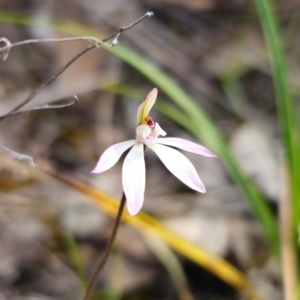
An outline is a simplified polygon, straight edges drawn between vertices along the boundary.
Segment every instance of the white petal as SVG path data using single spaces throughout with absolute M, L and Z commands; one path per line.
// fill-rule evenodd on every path
M 108 148 L 101 156 L 96 166 L 92 172 L 90 173 L 100 173 L 105 171 L 109 169 L 117 163 L 123 153 L 128 149 L 135 144 L 136 140 L 130 140 L 121 143 L 115 144 Z
M 157 155 L 161 160 L 168 170 L 175 176 L 184 183 L 191 188 L 199 192 L 204 193 L 206 192 L 205 186 L 200 179 L 193 165 L 183 154 L 176 150 L 162 145 L 157 144 L 152 147 L 152 149 Z
M 136 143 L 130 151 L 126 157 L 124 161 L 122 173 L 122 177 L 123 189 L 126 196 L 128 210 L 131 215 L 137 214 L 140 210 L 143 204 L 144 198 L 145 185 L 146 177 L 145 165 L 144 154 L 144 145 L 141 143 Z
M 209 157 L 217 157 L 216 155 L 203 146 L 200 145 L 181 138 L 158 138 L 156 141 L 157 143 L 174 147 L 193 153 L 206 156 Z
M 156 123 L 154 128 L 154 132 L 156 137 L 161 136 L 165 136 L 166 134 L 166 132 L 162 129 L 158 123 Z

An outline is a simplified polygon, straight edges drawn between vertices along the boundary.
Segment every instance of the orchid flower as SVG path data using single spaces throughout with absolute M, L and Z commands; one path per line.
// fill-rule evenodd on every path
M 182 153 L 170 147 L 175 147 L 186 151 L 210 157 L 217 157 L 205 147 L 180 138 L 159 138 L 159 136 L 165 136 L 166 132 L 148 115 L 156 100 L 158 91 L 155 87 L 148 95 L 143 103 L 139 106 L 137 114 L 137 119 L 136 138 L 131 140 L 112 145 L 102 155 L 92 173 L 101 173 L 109 169 L 115 165 L 125 151 L 131 148 L 124 161 L 122 172 L 122 180 L 123 188 L 127 201 L 127 207 L 130 214 L 135 215 L 140 211 L 144 201 L 146 175 L 144 155 L 145 147 L 152 149 L 169 171 L 186 185 L 195 190 L 202 193 L 206 192 L 205 187 L 192 164 Z

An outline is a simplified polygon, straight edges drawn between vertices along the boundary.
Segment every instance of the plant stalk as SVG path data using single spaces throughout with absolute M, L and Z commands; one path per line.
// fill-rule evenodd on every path
M 118 211 L 115 221 L 110 240 L 105 251 L 100 260 L 97 264 L 95 269 L 88 283 L 83 300 L 88 300 L 90 297 L 93 291 L 94 286 L 99 275 L 109 258 L 112 252 L 114 243 L 117 235 L 118 230 L 120 226 L 121 221 L 123 212 L 125 207 L 126 199 L 124 191 L 123 193 Z

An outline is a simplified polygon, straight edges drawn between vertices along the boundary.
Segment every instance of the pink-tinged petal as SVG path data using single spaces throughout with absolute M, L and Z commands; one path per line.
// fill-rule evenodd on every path
M 140 210 L 143 204 L 144 198 L 145 186 L 146 176 L 144 154 L 144 144 L 140 143 L 135 144 L 126 157 L 124 161 L 122 173 L 122 177 L 123 189 L 126 196 L 128 210 L 131 215 L 136 215 Z
M 155 138 L 156 137 L 161 136 L 165 136 L 167 133 L 162 129 L 158 123 L 156 123 L 154 129 Z
M 193 165 L 183 154 L 176 150 L 172 148 L 165 146 L 157 144 L 152 147 L 152 149 L 171 173 L 188 186 L 193 189 L 199 192 L 204 193 L 206 192 L 205 186 L 200 179 Z
M 135 144 L 136 140 L 130 140 L 121 143 L 115 144 L 108 148 L 101 156 L 96 166 L 92 172 L 90 173 L 100 173 L 105 171 L 109 169 L 117 163 L 123 153 L 128 149 Z
M 203 146 L 200 145 L 181 138 L 158 138 L 156 141 L 157 143 L 165 145 L 174 147 L 193 153 L 209 157 L 217 157 L 216 155 Z
M 156 88 L 153 88 L 149 93 L 146 98 L 141 104 L 138 109 L 137 114 L 137 125 L 139 125 L 143 119 L 144 117 L 148 116 L 149 113 L 155 102 L 157 97 L 158 91 Z

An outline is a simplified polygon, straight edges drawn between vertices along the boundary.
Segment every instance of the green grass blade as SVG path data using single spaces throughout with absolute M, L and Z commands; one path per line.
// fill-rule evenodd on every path
M 275 89 L 278 113 L 286 154 L 287 161 L 290 174 L 292 197 L 292 201 L 294 217 L 294 225 L 298 226 L 300 218 L 300 203 L 299 199 L 300 193 L 299 152 L 296 139 L 297 137 L 295 120 L 293 100 L 288 89 L 288 82 L 287 67 L 279 33 L 276 16 L 270 0 L 255 0 L 256 5 L 266 41 L 270 59 L 274 84 Z
M 66 251 L 73 269 L 81 280 L 83 284 L 84 288 L 85 287 L 88 279 L 84 268 L 83 263 L 78 246 L 74 237 L 72 234 L 73 233 L 65 232 L 63 236 L 63 242 L 65 250 Z

